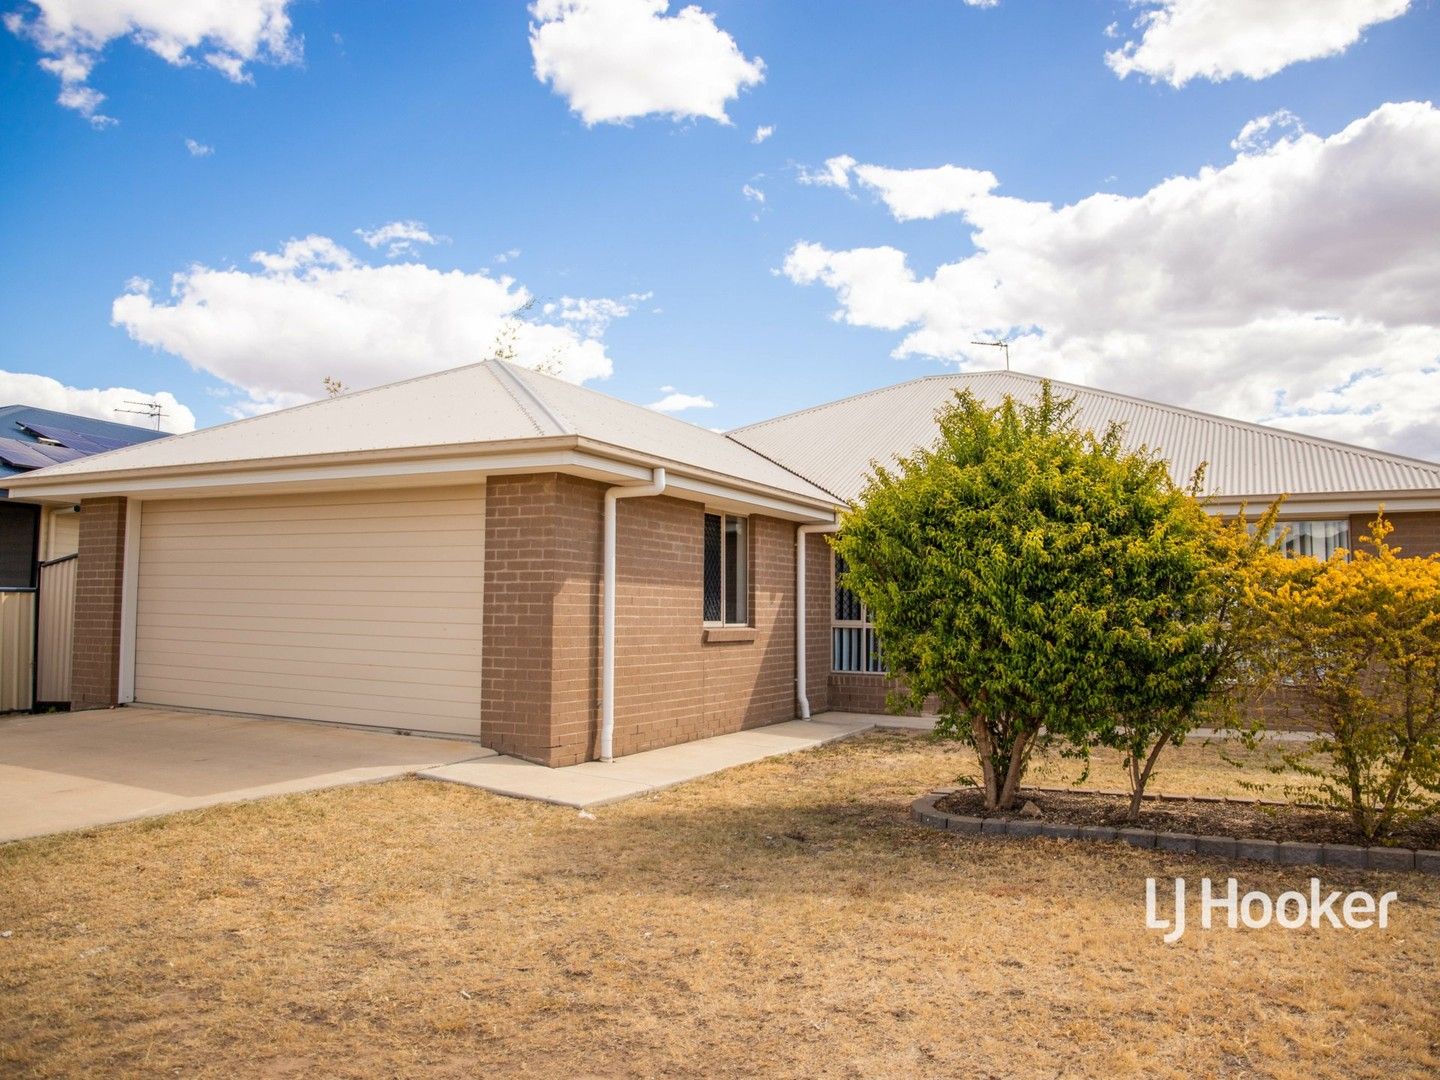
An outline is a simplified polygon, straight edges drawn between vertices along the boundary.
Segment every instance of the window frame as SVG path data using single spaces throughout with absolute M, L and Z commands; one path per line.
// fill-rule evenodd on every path
M 703 628 L 717 628 L 752 627 L 751 617 L 752 607 L 751 598 L 752 570 L 750 562 L 750 516 L 707 505 L 703 508 L 702 525 L 702 596 L 701 611 Z M 704 545 L 708 542 L 705 518 L 718 517 L 720 522 L 719 585 L 719 600 L 720 620 L 705 619 L 705 604 L 706 594 Z M 728 598 L 730 579 L 727 554 L 731 547 L 729 526 L 731 521 L 738 522 L 739 548 L 737 563 L 740 581 L 736 596 L 739 620 L 730 620 Z
M 887 674 L 880 654 L 876 632 L 867 607 L 858 597 L 851 593 L 859 612 L 859 619 L 842 619 L 835 616 L 841 589 L 839 563 L 843 560 L 838 552 L 832 552 L 831 565 L 830 611 L 831 619 L 831 650 L 830 669 L 832 673 L 851 675 L 870 675 L 883 676 Z M 860 667 L 837 667 L 837 631 L 842 631 L 854 637 L 860 645 L 857 652 L 866 658 Z
M 1278 520 L 1266 540 L 1273 542 L 1288 533 L 1278 552 L 1287 558 L 1314 558 L 1324 562 L 1334 550 L 1342 548 L 1348 552 L 1352 551 L 1352 525 L 1350 516 L 1328 517 L 1283 518 Z M 1335 526 L 1336 537 L 1325 537 L 1323 529 L 1318 537 L 1323 545 L 1328 540 L 1333 539 L 1339 541 L 1330 545 L 1330 552 L 1313 550 L 1316 538 L 1315 526 Z M 1307 553 L 1299 549 L 1307 544 L 1313 548 Z
M 40 559 L 40 544 L 44 511 L 41 505 L 5 499 L 5 505 L 31 514 L 29 585 L 10 585 L 0 584 L 0 593 L 32 593 L 38 591 L 38 571 Z

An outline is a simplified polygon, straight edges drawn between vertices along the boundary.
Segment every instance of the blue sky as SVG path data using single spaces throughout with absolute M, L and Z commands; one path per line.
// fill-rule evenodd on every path
M 484 358 L 515 317 L 517 357 L 646 405 L 676 393 L 708 400 L 676 414 L 721 429 L 926 373 L 996 364 L 969 336 L 1007 336 L 1017 368 L 1416 454 L 1440 455 L 1429 403 L 1440 399 L 1440 264 L 1433 250 L 1440 210 L 1440 116 L 1436 110 L 1440 11 L 1432 0 L 1323 0 L 1321 18 L 1255 26 L 1256 4 L 1209 25 L 1185 1 L 823 3 L 711 0 L 676 34 L 677 6 L 654 0 L 544 0 L 543 4 L 216 0 L 213 33 L 188 40 L 159 0 L 118 0 L 109 22 L 60 31 L 61 3 L 0 2 L 11 15 L 0 58 L 0 397 L 52 395 L 37 403 L 106 415 L 119 392 L 170 393 L 202 426 L 316 395 L 327 373 L 357 387 Z M 357 234 L 395 221 L 435 241 L 371 247 Z M 40 65 L 78 57 L 89 72 L 63 80 Z M 1247 145 L 1231 145 L 1248 122 L 1273 117 Z M 590 108 L 649 111 L 586 123 Z M 245 30 L 245 14 L 268 20 L 269 39 Z M 174 33 L 169 58 L 141 44 Z M 288 252 L 286 243 L 309 236 L 332 243 Z M 515 314 L 522 290 L 538 304 Z

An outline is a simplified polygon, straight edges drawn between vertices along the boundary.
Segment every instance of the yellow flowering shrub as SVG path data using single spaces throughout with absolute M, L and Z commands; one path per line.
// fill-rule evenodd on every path
M 1339 552 L 1327 560 L 1299 559 L 1281 580 L 1257 583 L 1250 599 L 1268 620 L 1276 669 L 1311 712 L 1320 737 L 1286 754 L 1287 763 L 1320 780 L 1326 802 L 1349 812 L 1357 830 L 1368 840 L 1384 839 L 1409 821 L 1440 811 L 1440 556 L 1408 558 L 1386 542 L 1393 529 L 1381 512 L 1362 541 L 1374 549 Z

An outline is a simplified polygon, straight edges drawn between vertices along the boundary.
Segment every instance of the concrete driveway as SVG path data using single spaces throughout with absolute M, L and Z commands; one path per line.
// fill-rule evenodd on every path
M 399 735 L 292 721 L 129 707 L 121 709 L 0 718 L 0 842 L 275 795 L 381 780 L 494 754 L 473 742 Z

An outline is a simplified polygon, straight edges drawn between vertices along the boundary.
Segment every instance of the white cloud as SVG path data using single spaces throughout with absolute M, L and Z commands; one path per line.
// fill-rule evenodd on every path
M 632 301 L 564 298 L 552 318 L 526 315 L 532 294 L 510 277 L 435 268 L 415 262 L 371 266 L 328 237 L 312 235 L 251 256 L 258 269 L 192 267 L 174 275 L 168 297 L 155 297 L 148 282 L 132 281 L 112 305 L 112 317 L 134 340 L 164 350 L 246 393 L 231 411 L 243 415 L 317 398 L 325 375 L 360 389 L 494 356 L 502 340 L 520 364 L 545 367 L 574 382 L 609 376 L 613 365 L 599 336 L 609 321 L 629 313 Z
M 742 193 L 745 198 L 756 202 L 763 205 L 766 200 L 765 192 L 747 183 L 742 186 Z
M 664 413 L 675 413 L 691 409 L 715 407 L 715 402 L 702 395 L 689 394 L 678 392 L 674 386 L 662 386 L 659 391 L 665 396 L 659 400 L 650 404 L 647 408 Z
M 1016 368 L 1402 451 L 1440 457 L 1432 404 L 1440 398 L 1440 210 L 1440 111 L 1428 103 L 1387 104 L 1328 138 L 1306 133 L 1274 143 L 1265 153 L 1242 153 L 1225 166 L 1167 180 L 1138 196 L 1095 194 L 1066 207 L 977 192 L 961 207 L 975 251 L 922 276 L 913 271 L 904 252 L 889 246 L 835 251 L 815 243 L 796 243 L 785 260 L 784 273 L 797 283 L 822 283 L 835 290 L 841 322 L 905 333 L 893 352 L 990 367 L 994 359 L 970 347 L 971 339 L 1009 338 Z
M 636 305 L 653 298 L 653 292 L 631 293 L 619 299 L 605 298 L 575 298 L 563 295 L 558 302 L 545 303 L 541 314 L 552 317 L 579 330 L 586 338 L 598 339 L 615 319 L 627 317 L 634 311 Z
M 898 221 L 930 219 L 943 214 L 960 212 L 995 188 L 999 182 L 993 173 L 951 165 L 916 169 L 894 169 L 871 164 L 861 164 L 848 154 L 828 158 L 823 170 L 809 171 L 802 168 L 797 178 L 801 184 L 834 187 L 850 191 L 852 179 L 877 193 Z
M 817 186 L 829 186 L 848 190 L 850 186 L 850 172 L 857 164 L 856 159 L 848 155 L 839 155 L 827 159 L 822 169 L 812 171 L 802 167 L 797 176 L 798 181 L 803 184 Z
M 214 151 L 213 146 L 202 143 L 192 138 L 185 138 L 184 143 L 187 150 L 192 157 L 203 157 L 213 155 Z
M 492 263 L 502 265 L 513 260 L 518 258 L 521 254 L 521 250 L 517 248 L 511 248 L 492 257 Z
M 20 404 L 153 429 L 154 420 L 127 410 L 137 407 L 132 403 L 154 401 L 160 403 L 163 413 L 160 430 L 176 433 L 194 430 L 196 421 L 193 412 L 167 391 L 151 392 L 126 387 L 94 388 L 79 388 L 65 385 L 53 378 L 39 374 L 19 373 L 0 370 L 0 404 Z
M 1280 109 L 1270 114 L 1255 118 L 1247 122 L 1230 144 L 1231 148 L 1242 153 L 1259 153 L 1267 151 L 1277 142 L 1305 134 L 1306 129 L 1302 121 L 1287 109 Z
M 998 5 L 999 0 L 963 0 L 967 6 L 982 8 L 990 8 Z
M 753 136 L 751 142 L 755 144 L 760 144 L 764 142 L 772 136 L 776 129 L 774 125 L 762 125 L 757 127 Z
M 119 38 L 129 39 L 175 66 L 204 62 L 234 82 L 250 81 L 245 65 L 255 61 L 286 63 L 299 59 L 302 41 L 292 36 L 286 0 L 28 0 L 23 9 L 3 16 L 8 31 L 33 41 L 44 55 L 39 65 L 61 80 L 60 105 L 78 111 L 98 127 L 116 122 L 98 110 L 106 97 L 87 83 L 106 46 Z
M 678 119 L 702 117 L 729 124 L 724 106 L 743 89 L 763 82 L 764 61 L 745 57 L 730 34 L 717 27 L 714 16 L 692 3 L 670 16 L 668 0 L 534 0 L 529 9 L 533 19 L 530 41 L 536 77 L 559 93 L 587 125 L 622 122 L 655 113 Z
M 876 191 L 898 221 L 934 218 L 943 214 L 963 211 L 976 200 L 988 194 L 999 183 L 993 173 L 950 165 L 933 168 L 904 170 L 886 168 L 874 165 L 857 165 L 854 170 L 856 178 L 864 185 Z
M 1135 23 L 1142 36 L 1105 55 L 1106 63 L 1122 78 L 1134 72 L 1180 87 L 1196 77 L 1218 82 L 1238 75 L 1252 79 L 1263 79 L 1294 63 L 1339 54 L 1356 42 L 1367 27 L 1399 17 L 1410 7 L 1410 0 L 1209 0 L 1137 0 L 1145 9 Z
M 373 249 L 386 245 L 388 257 L 416 254 L 418 244 L 435 245 L 440 239 L 432 234 L 423 223 L 412 220 L 391 222 L 370 230 L 356 229 L 355 233 L 368 246 Z

